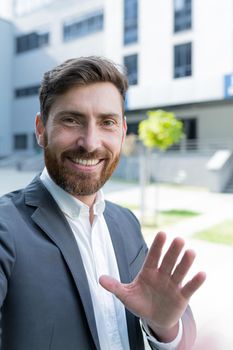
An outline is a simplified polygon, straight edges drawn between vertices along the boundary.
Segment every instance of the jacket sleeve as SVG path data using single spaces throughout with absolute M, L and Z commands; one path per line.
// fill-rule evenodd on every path
M 9 229 L 4 221 L 4 218 L 1 211 L 0 214 L 0 309 L 2 306 L 7 293 L 8 283 L 14 264 L 15 260 L 15 248 L 12 236 Z

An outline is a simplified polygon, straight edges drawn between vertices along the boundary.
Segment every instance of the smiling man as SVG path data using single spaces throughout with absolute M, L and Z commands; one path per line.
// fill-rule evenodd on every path
M 112 174 L 119 160 L 121 148 L 126 132 L 126 123 L 123 115 L 122 100 L 119 92 L 116 86 L 109 82 L 98 82 L 85 86 L 74 86 L 57 99 L 50 108 L 49 117 L 45 125 L 40 115 L 37 116 L 36 123 L 38 137 L 40 145 L 44 147 L 45 163 L 49 173 L 53 180 L 66 191 L 76 197 L 81 196 L 81 200 L 89 205 L 93 204 L 97 192 Z
M 6 195 L 0 199 L 0 291 L 2 350 L 130 350 L 144 350 L 143 331 L 152 349 L 189 350 L 195 339 L 195 324 L 188 303 L 190 298 L 205 280 L 205 273 L 199 272 L 188 283 L 183 283 L 195 257 L 193 250 L 186 250 L 179 259 L 185 242 L 180 238 L 175 239 L 161 260 L 161 256 L 166 237 L 164 233 L 157 233 L 149 252 L 143 239 L 138 221 L 130 211 L 104 200 L 101 188 L 112 174 L 118 163 L 127 128 L 124 116 L 124 100 L 128 84 L 125 75 L 120 72 L 115 64 L 103 58 L 93 57 L 70 59 L 45 74 L 40 89 L 40 112 L 36 117 L 36 132 L 38 143 L 44 149 L 45 168 L 27 188 Z

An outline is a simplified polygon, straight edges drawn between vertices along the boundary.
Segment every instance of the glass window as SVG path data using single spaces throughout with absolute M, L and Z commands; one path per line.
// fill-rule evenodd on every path
M 127 125 L 127 135 L 131 134 L 138 135 L 138 128 L 139 122 L 131 122 L 133 123 L 128 122 Z
M 192 75 L 192 44 L 190 43 L 184 43 L 186 44 L 175 45 L 174 48 L 174 78 L 178 78 L 190 76 Z
M 14 149 L 17 150 L 23 150 L 27 149 L 28 145 L 28 139 L 27 134 L 17 134 L 15 135 L 14 136 Z
M 179 118 L 180 122 L 181 120 L 183 124 L 183 129 L 185 136 L 185 144 L 183 139 L 182 141 L 177 144 L 175 144 L 168 149 L 170 150 L 178 150 L 182 148 L 180 147 L 185 147 L 186 150 L 191 150 L 189 151 L 197 150 L 198 146 L 198 127 L 197 129 L 198 122 L 197 118 Z
M 196 140 L 197 138 L 197 118 L 182 118 L 180 119 L 183 123 L 184 132 L 186 136 L 187 141 L 188 140 Z
M 46 46 L 49 44 L 49 33 L 47 32 L 34 32 L 16 37 L 16 53 L 20 53 L 28 51 Z
M 69 41 L 75 39 L 103 30 L 104 21 L 104 17 L 102 12 L 100 13 L 92 14 L 85 18 L 71 23 L 65 23 L 63 27 L 63 37 L 64 41 Z
M 124 0 L 124 44 L 128 44 L 137 42 L 138 40 L 138 1 L 136 0 Z
M 190 29 L 192 25 L 192 1 L 190 0 L 174 0 L 174 32 L 177 32 L 185 30 Z
M 138 84 L 138 55 L 136 54 L 132 54 L 134 55 L 125 56 L 124 59 L 124 65 L 126 68 L 129 84 L 130 85 L 134 85 Z
M 15 97 L 18 98 L 32 96 L 37 96 L 39 91 L 40 85 L 33 85 L 35 86 L 31 86 L 20 88 L 15 89 Z

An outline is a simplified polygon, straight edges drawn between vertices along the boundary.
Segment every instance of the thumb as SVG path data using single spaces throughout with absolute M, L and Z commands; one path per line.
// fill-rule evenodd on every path
M 111 277 L 106 275 L 102 275 L 101 277 L 100 275 L 99 281 L 100 285 L 108 291 L 114 294 L 116 297 L 121 298 L 123 290 L 122 291 L 123 287 L 121 283 L 115 279 Z

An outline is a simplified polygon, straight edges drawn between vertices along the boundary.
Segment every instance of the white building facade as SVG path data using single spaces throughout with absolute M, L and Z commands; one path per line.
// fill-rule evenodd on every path
M 129 132 L 137 132 L 138 122 L 144 118 L 148 110 L 161 108 L 173 111 L 184 123 L 187 140 L 194 149 L 200 147 L 212 145 L 217 148 L 233 148 L 233 0 L 159 0 L 155 1 L 145 0 L 14 0 L 14 52 L 12 56 L 11 127 L 10 142 L 14 151 L 25 151 L 32 152 L 35 148 L 34 125 L 34 117 L 39 108 L 38 97 L 38 89 L 43 73 L 68 58 L 90 55 L 105 56 L 127 67 L 130 84 L 130 88 L 127 96 L 126 113 L 128 117 Z

